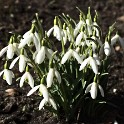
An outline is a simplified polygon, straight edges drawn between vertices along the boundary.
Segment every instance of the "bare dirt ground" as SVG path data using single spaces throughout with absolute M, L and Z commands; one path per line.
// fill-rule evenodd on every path
M 0 0 L 0 49 L 7 44 L 11 34 L 8 32 L 15 32 L 21 34 L 25 32 L 30 29 L 31 23 L 36 13 L 38 13 L 41 20 L 43 20 L 43 26 L 45 30 L 49 29 L 53 24 L 53 20 L 55 15 L 61 15 L 61 13 L 65 13 L 69 15 L 76 20 L 78 17 L 79 13 L 76 7 L 79 7 L 85 14 L 87 11 L 87 9 L 90 5 L 93 15 L 94 13 L 94 9 L 98 11 L 100 18 L 100 24 L 103 30 L 104 35 L 107 33 L 108 27 L 116 21 L 116 28 L 121 36 L 124 37 L 124 0 L 9 0 L 3 1 L 5 0 Z M 48 112 L 46 110 L 38 111 L 38 105 L 40 101 L 40 98 L 32 96 L 33 97 L 27 97 L 26 95 L 29 90 L 28 86 L 22 89 L 19 88 L 18 83 L 13 82 L 12 86 L 8 86 L 4 80 L 0 79 L 0 124 L 65 124 L 64 119 L 58 120 L 54 117 Z M 112 62 L 110 70 L 109 84 L 109 88 L 113 82 L 116 85 L 110 90 L 110 94 L 108 96 L 108 100 L 115 104 L 117 106 L 110 112 L 109 116 L 106 115 L 104 124 L 113 124 L 112 120 L 117 120 L 119 124 L 124 124 L 124 58 L 123 53 L 121 49 L 116 49 L 116 55 L 111 58 Z M 98 122 L 89 119 L 85 124 L 97 124 Z M 10 89 L 11 87 L 13 94 L 9 94 L 4 90 Z M 3 62 L 0 58 L 1 70 L 3 69 L 2 64 L 3 66 Z M 113 89 L 117 90 L 114 94 Z

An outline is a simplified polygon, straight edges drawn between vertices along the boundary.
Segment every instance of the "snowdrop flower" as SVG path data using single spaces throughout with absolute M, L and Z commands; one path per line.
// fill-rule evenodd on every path
M 48 89 L 50 86 L 51 88 L 51 84 L 52 86 L 54 75 L 56 77 L 58 82 L 59 82 L 60 85 L 61 81 L 61 77 L 59 72 L 54 68 L 50 68 L 48 73 L 47 76 L 47 80 L 46 78 L 47 84 Z
M 112 46 L 116 43 L 119 38 L 119 35 L 117 33 L 115 36 L 111 38 L 111 44 Z
M 73 37 L 70 31 L 69 27 L 66 27 L 67 33 L 67 37 L 70 42 L 73 41 Z
M 97 64 L 97 65 L 101 65 L 100 59 L 98 55 L 95 53 L 93 53 L 93 57 L 95 60 Z
M 76 40 L 76 46 L 80 44 L 84 34 L 82 31 L 77 37 Z
M 67 40 L 67 30 L 63 29 L 63 38 L 64 46 L 66 44 Z
M 47 101 L 44 99 L 40 102 L 39 106 L 39 110 L 41 110 L 44 106 L 46 103 L 50 103 L 55 110 L 57 110 L 57 107 L 55 101 L 51 98 L 49 98 L 49 101 Z
M 87 64 L 91 64 L 90 65 L 92 69 L 95 74 L 98 74 L 98 66 L 94 58 L 90 56 L 91 57 L 89 57 L 83 61 L 81 65 L 79 70 L 82 71 L 80 70 L 84 69 Z
M 19 60 L 19 71 L 22 72 L 24 71 L 26 66 L 26 62 L 28 61 L 28 58 L 21 54 L 16 58 L 14 59 L 10 65 L 9 69 L 12 69 L 17 61 Z
M 74 30 L 74 37 L 76 37 L 76 36 L 83 25 L 85 24 L 83 20 L 80 20 L 78 24 L 76 26 Z
M 35 61 L 37 64 L 41 64 L 44 60 L 45 58 L 45 54 L 49 60 L 50 59 L 51 59 L 53 52 L 52 50 L 44 46 L 41 46 L 40 50 L 36 53 L 35 53 L 34 57 Z M 55 58 L 56 60 L 56 57 Z
M 95 82 L 94 82 L 90 84 L 89 84 L 86 89 L 85 91 L 86 95 L 89 91 L 90 92 L 92 99 L 96 99 L 97 95 L 97 92 L 99 91 L 97 91 L 99 87 L 100 92 L 103 98 L 104 96 L 104 91 L 102 87 L 100 86 L 102 85 L 100 85 Z
M 39 49 L 40 44 L 40 40 L 39 36 L 37 32 L 33 33 L 32 30 L 27 31 L 25 34 L 24 33 L 22 40 L 21 38 L 20 43 L 18 47 L 19 49 L 24 47 L 26 44 L 30 44 L 32 42 L 35 44 L 36 50 Z
M 47 33 L 48 38 L 51 34 L 53 31 L 54 38 L 55 36 L 57 40 L 58 39 L 60 41 L 61 41 L 63 33 L 62 28 L 61 30 L 59 26 L 55 24 L 51 29 L 50 28 L 48 32 Z
M 12 78 L 14 78 L 14 73 L 11 71 L 7 69 L 4 69 L 4 70 L 0 72 L 0 77 L 3 73 L 3 79 L 7 81 L 6 82 L 10 85 L 12 84 Z
M 61 41 L 63 33 L 62 30 L 57 26 L 59 25 L 54 25 L 54 32 L 53 33 L 54 37 L 55 37 L 60 41 Z
M 93 27 L 94 25 L 93 29 L 95 30 L 97 38 L 98 37 L 100 37 L 100 33 L 97 27 L 99 27 L 97 23 L 95 22 L 93 22 Z
M 22 87 L 24 83 L 24 81 L 26 81 L 27 80 L 29 85 L 30 85 L 31 88 L 35 87 L 34 86 L 34 80 L 30 73 L 26 71 L 23 75 L 20 80 L 20 87 Z
M 104 47 L 104 52 L 106 56 L 109 56 L 111 53 L 111 48 L 108 42 L 106 41 L 105 40 Z
M 39 89 L 39 92 L 42 94 L 45 101 L 43 102 L 47 101 L 48 103 L 49 99 L 49 96 L 47 88 L 44 84 L 40 84 L 40 85 L 34 87 L 28 92 L 27 96 L 29 96 L 33 94 L 33 93 Z
M 86 19 L 87 28 L 89 36 L 92 35 L 92 30 L 91 26 L 90 21 L 89 19 Z
M 0 58 L 6 51 L 7 53 L 7 57 L 8 59 L 12 59 L 14 55 L 14 53 L 17 49 L 15 43 L 12 44 L 11 42 L 9 45 L 3 48 L 0 52 Z
M 76 51 L 75 51 L 71 49 L 69 49 L 62 58 L 61 63 L 62 64 L 63 64 L 69 59 L 73 56 L 78 62 L 79 63 L 81 64 L 82 63 L 82 59 L 81 58 Z
M 117 33 L 113 38 L 112 36 L 111 42 L 111 46 L 112 46 L 118 41 L 119 41 L 123 49 L 124 49 L 124 41 Z

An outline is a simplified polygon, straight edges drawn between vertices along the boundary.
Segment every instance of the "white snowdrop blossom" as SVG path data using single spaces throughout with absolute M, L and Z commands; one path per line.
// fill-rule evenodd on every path
M 119 41 L 122 48 L 124 49 L 124 41 L 117 33 L 113 38 L 112 36 L 111 43 L 112 48 L 114 44 L 118 41 Z
M 5 69 L 4 70 L 0 72 L 0 77 L 3 73 L 3 79 L 7 81 L 6 82 L 10 85 L 12 84 L 12 78 L 14 78 L 14 74 L 11 70 Z
M 84 34 L 82 31 L 81 34 L 80 32 L 76 39 L 76 46 L 80 44 L 83 37 L 83 33 Z
M 67 30 L 63 29 L 63 38 L 64 46 L 66 44 L 67 40 Z
M 20 81 L 20 87 L 22 87 L 24 83 L 24 81 L 27 81 L 31 88 L 35 87 L 34 86 L 34 80 L 32 76 L 29 72 L 25 72 L 21 78 Z
M 111 44 L 112 46 L 116 43 L 119 38 L 119 35 L 117 34 L 111 38 Z
M 97 65 L 101 65 L 101 62 L 99 56 L 95 53 L 93 53 L 93 57 L 95 60 L 97 64 Z
M 53 52 L 52 50 L 44 46 L 41 46 L 40 50 L 36 53 L 35 53 L 34 57 L 35 61 L 37 64 L 41 64 L 44 60 L 45 58 L 45 54 L 49 60 L 50 59 L 51 59 Z M 56 60 L 56 57 L 55 58 Z
M 90 56 L 90 57 L 87 58 L 82 62 L 79 70 L 81 71 L 82 70 L 86 67 L 87 64 L 91 64 L 90 65 L 92 69 L 95 74 L 98 74 L 98 66 L 94 58 Z
M 108 42 L 106 41 L 105 40 L 104 47 L 104 52 L 106 56 L 109 56 L 111 53 L 111 48 Z
M 29 59 L 23 55 L 21 54 L 16 58 L 14 59 L 10 65 L 9 69 L 12 69 L 17 61 L 19 60 L 19 71 L 22 72 L 24 71 L 26 66 L 26 62 L 30 60 Z
M 36 49 L 39 49 L 40 44 L 40 40 L 39 36 L 37 32 L 33 33 L 32 32 L 30 29 L 29 31 L 28 31 L 24 34 L 22 40 L 21 38 L 20 43 L 18 47 L 19 48 L 23 48 L 27 43 L 30 47 L 30 44 L 32 41 L 35 45 Z
M 81 64 L 82 63 L 82 59 L 81 58 L 76 51 L 75 51 L 71 49 L 69 49 L 62 58 L 61 63 L 62 64 L 63 64 L 69 59 L 73 56 L 78 62 L 79 63 Z
M 70 42 L 73 41 L 73 37 L 69 28 L 70 27 L 66 27 L 67 33 L 67 37 Z
M 83 25 L 85 24 L 83 20 L 80 20 L 78 24 L 76 26 L 74 30 L 74 37 L 76 37 L 76 36 Z
M 59 82 L 60 85 L 61 81 L 61 77 L 59 72 L 54 68 L 50 68 L 48 73 L 47 76 L 46 80 L 47 82 L 47 86 L 48 88 L 52 86 L 54 75 L 56 77 L 58 82 Z
M 59 39 L 57 40 L 61 41 L 63 35 L 63 31 L 62 30 L 58 25 L 54 25 L 52 28 L 51 27 L 47 33 L 48 38 L 49 37 L 53 31 L 53 36 L 57 38 L 55 39 Z
M 16 50 L 17 50 L 15 43 L 12 44 L 11 42 L 9 45 L 3 48 L 0 52 L 0 58 L 6 51 L 7 53 L 7 57 L 8 59 L 12 59 Z
M 98 90 L 99 87 L 100 92 L 103 98 L 104 96 L 104 91 L 102 87 L 100 86 L 102 85 L 97 84 L 99 83 L 94 82 L 90 84 L 89 84 L 86 89 L 85 91 L 86 95 L 89 91 L 90 92 L 92 99 L 96 99 Z
M 93 22 L 93 26 L 95 26 L 93 28 L 96 32 L 96 36 L 99 37 L 100 37 L 100 33 L 97 27 L 99 27 L 97 23 L 95 22 Z
M 39 106 L 39 110 L 41 110 L 43 108 L 46 103 L 47 103 L 51 104 L 54 109 L 57 110 L 57 107 L 55 101 L 51 98 L 49 96 L 49 100 L 47 101 L 44 99 L 40 102 Z
M 88 19 L 86 19 L 87 28 L 89 36 L 92 35 L 92 27 L 90 23 L 90 20 Z
M 43 96 L 44 100 L 48 102 L 49 98 L 49 94 L 47 88 L 44 84 L 39 84 L 41 85 L 38 85 L 34 87 L 28 92 L 27 96 L 30 96 L 31 95 L 39 89 L 39 91 Z

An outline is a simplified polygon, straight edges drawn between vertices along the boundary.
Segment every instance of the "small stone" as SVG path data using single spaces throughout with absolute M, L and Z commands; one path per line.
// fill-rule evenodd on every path
M 116 51 L 120 51 L 121 47 L 120 49 L 120 46 L 116 46 L 115 49 Z
M 16 90 L 11 88 L 4 91 L 6 92 L 5 95 L 8 96 L 14 96 L 16 94 Z

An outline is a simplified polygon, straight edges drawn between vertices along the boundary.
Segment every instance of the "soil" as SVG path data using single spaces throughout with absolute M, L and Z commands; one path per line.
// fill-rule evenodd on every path
M 7 44 L 8 41 L 12 32 L 15 32 L 19 34 L 23 34 L 25 32 L 30 29 L 31 23 L 36 13 L 38 13 L 41 20 L 43 20 L 43 28 L 46 30 L 50 28 L 53 24 L 53 20 L 56 15 L 61 15 L 62 13 L 69 14 L 73 19 L 78 19 L 79 11 L 75 8 L 78 7 L 85 13 L 87 12 L 87 9 L 90 5 L 93 15 L 95 9 L 99 13 L 100 21 L 100 26 L 102 27 L 104 35 L 107 33 L 108 27 L 116 21 L 116 25 L 115 26 L 121 36 L 124 37 L 124 1 L 122 0 L 50 0 L 11 0 L 3 1 L 5 0 L 0 0 L 0 49 Z M 40 101 L 40 97 L 35 96 L 27 97 L 26 95 L 29 90 L 29 86 L 19 89 L 18 83 L 14 82 L 11 86 L 7 86 L 6 82 L 0 79 L 0 124 L 66 124 L 65 120 L 63 119 L 58 120 L 57 118 L 52 116 L 48 111 L 44 110 L 39 111 L 38 106 Z M 110 105 L 113 106 L 103 120 L 103 124 L 111 124 L 116 121 L 120 124 L 124 124 L 124 60 L 123 51 L 117 47 L 116 50 L 116 54 L 111 58 L 112 62 L 110 69 L 109 83 L 108 88 L 114 83 L 114 86 L 109 92 L 107 96 L 108 101 L 112 104 Z M 89 118 L 85 124 L 99 124 L 99 122 L 95 120 Z M 3 62 L 0 58 L 0 64 L 3 65 Z M 1 71 L 3 68 L 1 65 Z

